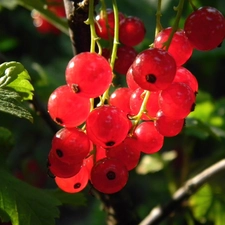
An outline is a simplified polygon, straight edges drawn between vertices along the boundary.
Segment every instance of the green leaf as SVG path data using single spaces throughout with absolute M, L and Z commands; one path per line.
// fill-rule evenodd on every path
M 20 102 L 17 100 L 20 99 L 20 95 L 17 92 L 10 90 L 0 88 L 0 111 L 11 114 L 18 117 L 27 119 L 32 122 L 33 120 L 33 118 L 29 111 L 25 109 L 24 108 Z
M 59 211 L 58 206 L 62 203 L 55 198 L 48 194 L 43 190 L 33 187 L 15 178 L 9 173 L 3 170 L 0 170 L 0 209 L 4 211 L 5 213 L 0 212 L 0 216 L 3 220 L 7 219 L 6 213 L 10 218 L 13 225 L 51 225 L 55 224 L 55 218 L 59 218 Z
M 0 65 L 0 88 L 7 88 L 15 91 L 20 94 L 21 98 L 21 100 L 31 100 L 33 96 L 33 87 L 30 82 L 30 77 L 27 71 L 23 66 L 21 63 L 12 61 L 13 62 L 6 62 Z
M 64 192 L 59 189 L 54 189 L 56 190 L 50 190 L 48 191 L 49 193 L 50 194 L 56 198 L 63 204 L 73 206 L 85 206 L 86 204 L 87 199 L 85 198 L 83 193 L 80 193 L 72 194 Z
M 206 220 L 207 213 L 211 206 L 213 201 L 213 194 L 211 188 L 208 184 L 206 184 L 193 195 L 189 200 L 190 205 L 194 216 L 198 221 L 203 222 Z

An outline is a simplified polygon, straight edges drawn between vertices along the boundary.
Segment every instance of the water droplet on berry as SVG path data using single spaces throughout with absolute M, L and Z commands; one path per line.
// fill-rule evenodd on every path
M 109 173 L 108 171 L 106 175 L 109 180 L 113 180 L 117 177 L 116 176 L 115 172 L 111 171 L 109 171 Z

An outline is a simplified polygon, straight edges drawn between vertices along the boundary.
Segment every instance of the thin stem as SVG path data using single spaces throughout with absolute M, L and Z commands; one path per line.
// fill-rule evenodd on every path
M 194 11 L 198 9 L 197 8 L 193 3 L 192 0 L 189 0 L 189 3 Z
M 175 32 L 176 32 L 179 27 L 179 24 L 182 14 L 184 2 L 184 0 L 180 0 L 178 6 L 173 8 L 175 9 L 173 10 L 177 11 L 176 17 L 174 23 L 172 27 L 172 30 L 168 39 L 165 43 L 164 46 L 165 46 L 165 50 L 168 50 L 173 37 Z
M 144 115 L 142 114 L 147 112 L 146 107 L 146 105 L 150 96 L 150 91 L 146 91 L 145 96 L 143 100 L 142 104 L 138 113 L 136 116 L 132 117 L 132 119 L 134 119 L 134 122 L 130 133 L 132 136 L 135 129 L 139 123 L 141 119 L 141 116 Z
M 158 0 L 158 3 L 156 15 L 156 23 L 155 36 L 162 30 L 162 26 L 160 20 L 162 15 L 161 12 L 161 6 L 162 0 Z

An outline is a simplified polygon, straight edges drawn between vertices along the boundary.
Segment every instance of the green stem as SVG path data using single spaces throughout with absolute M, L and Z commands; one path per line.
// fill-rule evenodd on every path
M 68 28 L 68 26 L 67 21 L 61 18 L 60 18 L 46 8 L 46 4 L 39 0 L 18 0 L 18 4 L 25 8 L 29 10 L 33 10 L 34 9 L 40 12 L 46 19 L 47 20 L 56 27 L 64 33 L 68 35 L 69 35 Z
M 179 27 L 179 24 L 182 14 L 184 2 L 184 0 L 180 0 L 178 6 L 173 8 L 175 9 L 173 10 L 177 11 L 176 17 L 174 23 L 172 27 L 172 32 L 171 32 L 169 37 L 167 41 L 165 42 L 164 46 L 166 47 L 165 50 L 168 50 L 173 37 L 175 32 L 176 32 Z
M 158 0 L 158 3 L 156 15 L 156 23 L 155 36 L 162 30 L 162 26 L 160 20 L 162 15 L 161 12 L 161 4 L 162 0 Z
M 133 120 L 134 118 L 134 122 L 130 133 L 132 136 L 135 129 L 139 123 L 141 119 L 141 117 L 143 114 L 143 113 L 147 112 L 146 107 L 148 100 L 150 96 L 150 91 L 146 91 L 145 96 L 143 100 L 142 104 L 139 111 L 137 115 L 132 118 Z
M 193 3 L 192 0 L 189 0 L 189 3 L 194 11 L 198 9 L 197 8 Z

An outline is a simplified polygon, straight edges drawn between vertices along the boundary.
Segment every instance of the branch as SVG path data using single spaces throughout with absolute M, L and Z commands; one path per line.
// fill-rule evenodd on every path
M 171 201 L 169 202 L 164 206 L 160 206 L 153 208 L 151 212 L 149 214 L 139 225 L 155 225 L 159 224 L 181 205 L 183 201 L 187 199 L 192 195 L 204 184 L 211 178 L 218 174 L 219 173 L 225 170 L 225 159 L 219 161 L 203 171 L 202 172 L 186 182 L 183 187 L 179 188 L 174 194 Z
M 67 18 L 69 27 L 69 32 L 73 50 L 74 55 L 83 52 L 89 51 L 90 49 L 91 38 L 89 25 L 85 24 L 85 22 L 88 18 L 89 1 L 87 0 L 79 1 L 81 0 L 64 0 L 64 4 Z M 99 1 L 100 0 L 95 0 L 95 6 Z

